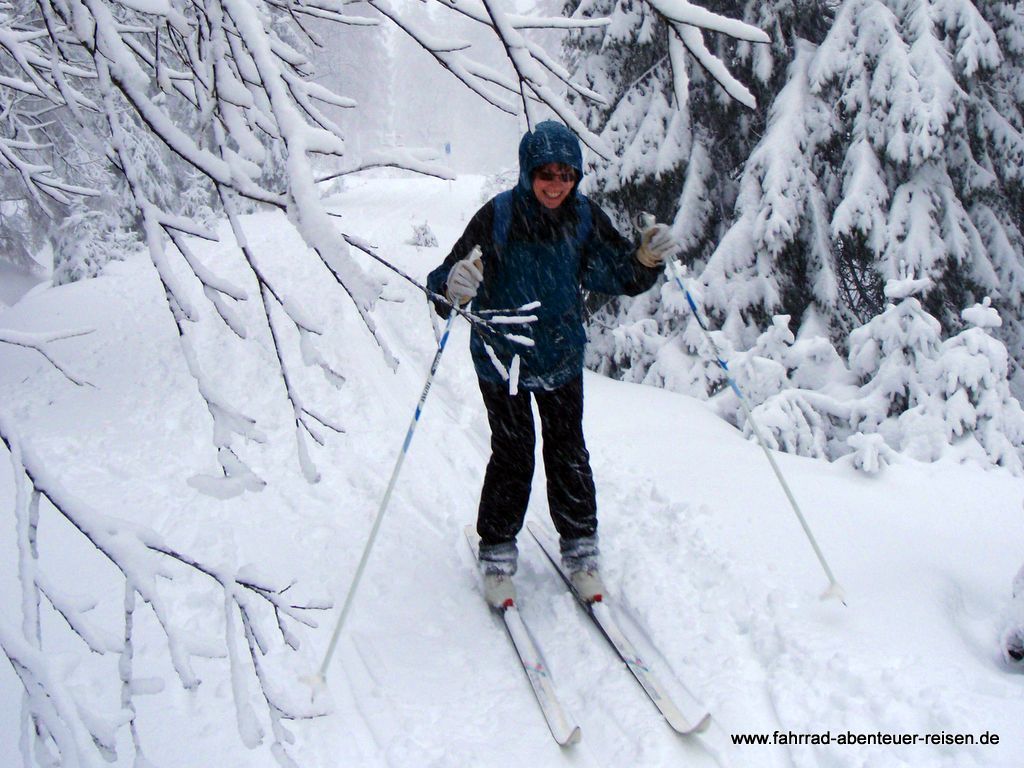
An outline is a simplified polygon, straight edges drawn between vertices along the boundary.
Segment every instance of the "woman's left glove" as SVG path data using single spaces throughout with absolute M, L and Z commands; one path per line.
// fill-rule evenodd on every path
M 636 258 L 639 263 L 648 268 L 656 268 L 661 267 L 665 259 L 675 255 L 680 249 L 680 245 L 671 232 L 670 228 L 664 224 L 655 224 L 642 231 L 641 244 L 636 253 Z
M 469 255 L 465 258 L 455 263 L 449 273 L 447 280 L 447 297 L 455 304 L 460 306 L 472 300 L 476 295 L 483 278 L 483 266 L 480 247 L 475 245 Z

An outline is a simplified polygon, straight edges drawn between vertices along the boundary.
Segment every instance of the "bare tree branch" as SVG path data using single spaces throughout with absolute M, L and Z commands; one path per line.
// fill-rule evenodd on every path
M 72 374 L 58 362 L 49 351 L 48 346 L 57 341 L 78 337 L 92 333 L 92 329 L 84 330 L 56 332 L 45 334 L 19 332 L 6 329 L 0 329 L 0 343 L 4 343 L 34 350 L 41 355 L 59 372 L 72 383 L 78 386 L 94 386 L 88 382 Z

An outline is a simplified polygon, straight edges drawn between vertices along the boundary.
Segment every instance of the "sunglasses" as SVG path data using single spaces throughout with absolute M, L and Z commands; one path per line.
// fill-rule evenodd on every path
M 536 171 L 534 175 L 536 179 L 547 182 L 558 181 L 565 183 L 572 183 L 576 181 L 576 173 L 574 170 L 562 171 L 554 171 L 543 169 Z

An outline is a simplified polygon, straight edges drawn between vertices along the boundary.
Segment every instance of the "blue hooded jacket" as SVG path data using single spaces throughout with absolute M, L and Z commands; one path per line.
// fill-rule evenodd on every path
M 651 287 L 661 270 L 644 268 L 635 259 L 635 245 L 619 235 L 604 212 L 578 191 L 578 183 L 560 207 L 550 211 L 537 200 L 532 188 L 532 171 L 549 163 L 561 163 L 575 168 L 579 178 L 583 175 L 582 153 L 576 137 L 561 123 L 546 120 L 524 135 L 519 145 L 519 179 L 516 187 L 493 198 L 475 216 L 443 264 L 428 275 L 428 288 L 444 295 L 448 273 L 455 262 L 467 255 L 474 245 L 482 246 L 484 279 L 473 302 L 473 310 L 511 310 L 539 300 L 540 306 L 530 312 L 538 317 L 531 325 L 507 326 L 509 333 L 531 337 L 533 346 L 522 345 L 501 335 L 474 327 L 471 337 L 471 352 L 479 379 L 499 384 L 512 369 L 514 357 L 519 356 L 519 387 L 529 390 L 554 389 L 566 384 L 582 372 L 586 337 L 583 325 L 583 289 L 609 294 L 637 294 Z

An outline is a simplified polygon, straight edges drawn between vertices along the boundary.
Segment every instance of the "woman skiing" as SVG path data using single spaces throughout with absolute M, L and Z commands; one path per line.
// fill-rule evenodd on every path
M 546 120 L 524 135 L 519 146 L 519 177 L 517 186 L 491 199 L 477 212 L 442 264 L 428 275 L 428 288 L 460 305 L 473 301 L 475 310 L 514 309 L 537 301 L 536 320 L 529 326 L 534 344 L 527 347 L 503 336 L 472 328 L 471 352 L 491 431 L 491 455 L 485 474 L 478 511 L 479 557 L 488 602 L 495 607 L 513 605 L 516 595 L 511 578 L 517 567 L 516 539 L 525 519 L 534 468 L 535 433 L 531 399 L 536 398 L 541 424 L 549 510 L 560 539 L 561 557 L 576 590 L 584 600 L 599 601 L 605 590 L 599 574 L 595 487 L 582 429 L 584 332 L 582 289 L 608 294 L 637 295 L 653 286 L 665 258 L 678 248 L 667 227 L 659 224 L 644 230 L 639 249 L 617 231 L 606 214 L 577 190 L 583 172 L 581 147 L 568 127 Z M 437 302 L 438 311 L 446 316 L 450 309 Z M 472 252 L 476 245 L 482 250 L 482 261 Z

